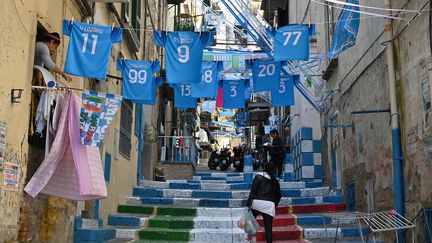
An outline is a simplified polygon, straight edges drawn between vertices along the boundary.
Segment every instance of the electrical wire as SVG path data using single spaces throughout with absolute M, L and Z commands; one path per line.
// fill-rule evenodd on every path
M 346 6 L 361 7 L 359 8 L 373 9 L 383 11 L 403 12 L 417 13 L 416 12 L 418 11 L 414 10 L 404 9 L 399 9 L 383 8 L 371 6 L 356 4 L 345 2 L 337 0 L 324 0 L 324 1 L 333 3 Z

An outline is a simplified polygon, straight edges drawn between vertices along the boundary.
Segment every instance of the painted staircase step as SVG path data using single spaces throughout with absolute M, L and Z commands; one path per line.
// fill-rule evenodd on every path
M 75 229 L 74 236 L 74 242 L 81 241 L 98 241 L 98 242 L 110 240 L 115 238 L 116 234 L 116 229 L 111 227 L 106 227 L 108 228 L 88 229 Z
M 276 210 L 276 214 L 292 214 L 290 213 L 299 214 L 311 213 L 330 212 L 338 212 L 345 211 L 346 209 L 346 204 L 342 203 L 322 203 L 320 204 L 315 204 L 297 205 L 293 205 L 279 206 Z
M 148 227 L 162 228 L 175 229 L 192 229 L 194 226 L 194 216 L 180 216 L 162 215 L 158 215 L 153 218 L 149 219 L 149 222 Z
M 284 227 L 279 226 L 273 227 L 273 240 L 297 240 L 302 239 L 302 229 L 299 227 L 295 225 L 291 225 L 289 226 L 282 226 Z M 261 241 L 265 240 L 265 235 L 264 228 L 262 228 L 257 232 L 256 237 L 256 241 Z
M 307 240 L 301 239 L 299 240 L 273 240 L 273 243 L 310 243 L 312 242 Z M 264 241 L 257 241 L 257 243 L 266 243 L 266 241 L 262 240 Z M 330 241 L 326 242 L 328 243 L 332 242 Z
M 233 242 L 245 242 L 245 240 L 247 236 L 242 229 L 236 228 L 232 228 L 230 229 L 194 229 L 190 231 L 190 241 L 201 242 L 216 242 L 220 243 Z
M 366 243 L 366 239 L 363 240 L 359 237 L 346 237 L 342 239 L 337 238 L 336 243 Z M 309 240 L 309 242 L 314 243 L 330 243 L 335 242 L 335 239 L 333 238 L 323 238 L 321 239 L 317 239 Z M 374 241 L 370 239 L 370 240 L 367 241 L 367 243 L 382 243 L 382 241 L 378 240 Z
M 243 175 L 243 173 L 237 172 L 230 172 L 226 173 L 220 172 L 197 172 L 193 175 L 198 176 L 204 176 L 221 177 L 233 177 Z
M 155 209 L 155 207 L 153 206 L 135 205 L 125 204 L 121 205 L 118 205 L 117 208 L 117 212 L 119 213 L 134 214 L 151 215 L 154 213 Z
M 160 205 L 170 205 L 186 207 L 245 207 L 248 198 L 240 199 L 231 199 L 209 198 L 174 198 L 152 197 L 129 197 L 127 203 L 130 204 L 137 204 Z M 297 207 L 295 212 L 303 213 L 312 212 L 318 212 L 327 208 L 327 207 L 322 208 L 324 209 L 318 208 L 322 205 L 336 203 L 343 203 L 343 196 L 320 196 L 318 197 L 310 197 L 288 198 L 282 198 L 280 204 L 281 205 L 293 205 L 300 206 L 304 204 L 307 205 L 315 205 L 315 211 L 308 210 L 313 206 L 306 208 L 302 211 L 303 208 Z M 332 211 L 331 208 L 327 210 Z
M 231 229 L 235 227 L 237 227 L 237 221 L 239 220 L 234 220 L 230 217 L 226 216 L 218 217 L 213 217 L 199 216 L 195 218 L 194 219 L 194 229 Z
M 138 229 L 125 228 L 121 228 L 115 227 L 116 229 L 116 239 L 129 239 L 129 241 L 135 239 Z
M 133 215 L 126 215 L 116 214 L 114 215 L 109 215 L 108 218 L 108 225 L 117 226 L 140 227 L 143 227 L 148 219 L 148 217 L 144 217 Z
M 189 233 L 190 229 L 173 229 L 161 228 L 149 227 L 138 231 L 138 235 L 139 239 L 154 240 L 176 241 L 181 241 L 185 242 L 189 241 L 190 236 Z
M 109 240 L 104 243 L 128 243 L 133 241 L 131 239 L 115 238 L 110 240 Z
M 335 225 L 327 225 L 327 227 L 323 227 L 322 225 L 317 225 L 316 227 L 310 226 L 304 226 L 303 229 L 303 235 L 305 239 L 311 239 L 330 238 L 335 237 L 337 231 L 337 236 L 341 238 L 350 237 L 358 237 L 362 234 L 357 226 L 358 225 L 343 225 L 343 226 L 338 228 L 337 229 Z M 366 228 L 362 228 L 363 235 L 367 235 L 368 229 Z
M 293 215 L 276 215 L 274 219 L 273 220 L 273 225 L 274 227 L 281 226 L 295 225 L 296 223 L 296 217 Z M 264 226 L 264 221 L 262 216 L 260 214 L 257 218 L 258 223 L 262 226 Z
M 177 189 L 159 189 L 151 188 L 135 187 L 133 190 L 133 196 L 138 197 L 153 197 L 176 198 L 215 198 L 238 199 L 247 198 L 249 194 L 250 190 L 238 190 L 234 191 L 226 190 L 216 190 L 194 189 L 196 190 L 185 189 L 181 190 Z M 329 193 L 328 187 L 322 187 L 318 188 L 294 189 L 282 189 L 281 192 L 283 197 L 316 197 L 321 196 L 326 197 Z M 337 198 L 341 198 L 340 196 Z

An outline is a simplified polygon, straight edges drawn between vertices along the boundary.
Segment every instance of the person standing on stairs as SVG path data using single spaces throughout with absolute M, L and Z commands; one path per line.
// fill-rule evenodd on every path
M 272 231 L 273 219 L 275 215 L 277 207 L 279 203 L 282 196 L 281 193 L 279 181 L 275 178 L 275 167 L 273 163 L 266 163 L 264 169 L 263 173 L 257 174 L 254 179 L 252 185 L 250 193 L 248 198 L 247 205 L 251 210 L 255 218 L 260 214 L 263 216 L 265 229 L 265 234 L 267 243 L 272 243 Z
M 270 131 L 270 135 L 272 138 L 272 143 L 270 147 L 270 149 L 271 161 L 275 164 L 276 168 L 277 174 L 276 174 L 278 178 L 282 178 L 282 169 L 286 151 L 285 146 L 283 139 L 279 136 L 279 132 L 275 129 L 274 129 Z

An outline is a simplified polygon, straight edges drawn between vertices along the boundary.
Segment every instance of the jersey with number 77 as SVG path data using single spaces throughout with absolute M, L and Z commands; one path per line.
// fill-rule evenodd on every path
M 104 26 L 71 21 L 67 20 L 63 20 L 63 26 L 62 33 L 65 35 L 70 36 L 70 38 L 64 72 L 70 74 L 83 77 L 90 78 L 105 79 L 106 77 L 111 49 L 112 43 L 121 43 L 123 29 Z
M 309 37 L 314 34 L 314 25 L 309 26 L 307 25 L 288 25 L 272 31 L 268 30 L 268 34 L 274 38 L 274 61 L 293 60 L 309 60 L 309 49 L 310 45 L 309 43 L 310 39 Z
M 166 74 L 168 83 L 199 83 L 201 80 L 201 69 L 203 57 L 203 49 L 213 42 L 213 36 L 211 32 L 200 32 L 202 33 L 181 31 L 175 32 L 170 32 L 154 31 L 155 40 L 155 44 L 161 46 L 165 47 L 166 53 Z

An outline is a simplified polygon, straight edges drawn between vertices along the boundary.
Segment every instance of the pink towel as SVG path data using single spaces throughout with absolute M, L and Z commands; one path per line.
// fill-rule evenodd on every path
M 79 109 L 80 105 L 77 97 L 73 92 L 69 92 L 66 96 L 63 103 L 62 111 L 56 135 L 50 152 L 24 190 L 33 197 L 40 193 L 56 196 L 63 198 L 75 200 L 92 200 L 105 198 L 107 194 L 100 155 L 97 147 L 93 147 L 82 145 L 80 141 L 79 126 Z
M 216 101 L 216 107 L 221 108 L 223 107 L 223 90 L 222 88 L 218 88 L 218 95 Z

